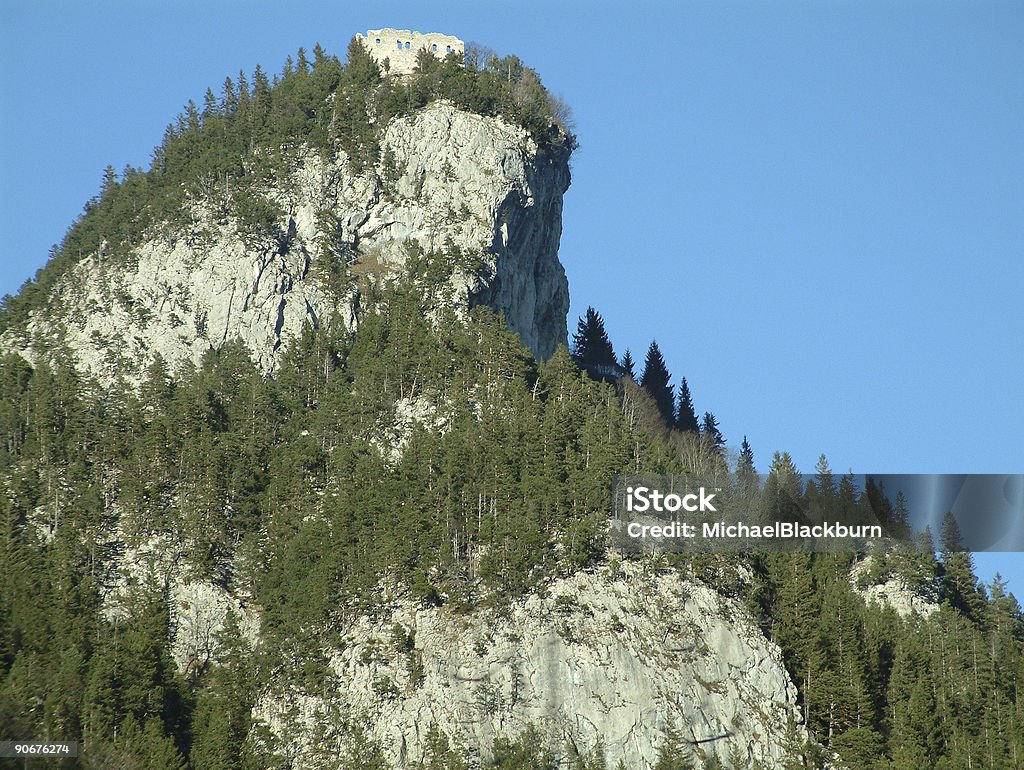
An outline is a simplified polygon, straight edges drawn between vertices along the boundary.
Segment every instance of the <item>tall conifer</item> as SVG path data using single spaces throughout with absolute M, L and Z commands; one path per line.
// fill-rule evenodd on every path
M 717 451 L 720 451 L 724 448 L 725 440 L 719 428 L 717 418 L 710 412 L 705 412 L 701 432 L 706 441 Z
M 623 356 L 619 365 L 625 375 L 631 379 L 636 379 L 635 366 L 635 362 L 632 356 L 631 351 L 627 348 Z
M 672 424 L 674 415 L 674 399 L 673 390 L 670 384 L 671 376 L 656 341 L 652 341 L 648 350 L 640 384 L 652 397 L 666 423 Z
M 689 387 L 686 378 L 683 377 L 680 384 L 676 417 L 676 426 L 680 431 L 696 433 L 700 431 Z
M 615 376 L 618 371 L 618 364 L 601 315 L 592 307 L 588 307 L 584 316 L 579 319 L 577 330 L 573 337 L 573 358 L 579 366 L 598 377 Z
M 752 449 L 745 434 L 742 441 L 739 463 L 739 467 L 751 472 L 756 473 Z

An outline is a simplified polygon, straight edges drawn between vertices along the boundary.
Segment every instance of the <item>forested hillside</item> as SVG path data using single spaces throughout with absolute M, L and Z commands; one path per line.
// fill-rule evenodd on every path
M 59 347 L 34 365 L 12 352 L 0 361 L 0 739 L 80 740 L 82 757 L 60 766 L 216 770 L 295 767 L 296 758 L 252 713 L 269 690 L 315 694 L 343 686 L 326 661 L 354 617 L 379 615 L 398 598 L 449 612 L 453 624 L 481 609 L 504 611 L 569 574 L 591 574 L 632 559 L 654 574 L 679 573 L 740 601 L 765 635 L 780 646 L 811 741 L 792 739 L 786 768 L 821 767 L 827 759 L 854 770 L 1013 768 L 1024 765 L 1024 626 L 1019 605 L 1000 582 L 981 587 L 951 528 L 915 554 L 804 553 L 630 557 L 608 549 L 606 528 L 614 474 L 702 472 L 714 467 L 753 472 L 756 455 L 748 444 L 733 458 L 710 410 L 699 420 L 685 378 L 678 389 L 655 342 L 638 374 L 630 354 L 618 359 L 596 310 L 581 320 L 573 346 L 540 363 L 486 306 L 464 318 L 431 297 L 441 267 L 427 255 L 410 261 L 405 274 L 367 287 L 357 331 L 338 323 L 306 331 L 289 345 L 279 371 L 265 377 L 240 343 L 209 350 L 199 367 L 154 361 L 142 383 L 101 384 L 80 374 Z M 387 80 L 356 44 L 345 67 L 318 48 L 311 63 L 302 52 L 272 82 L 258 69 L 187 110 L 156 151 L 152 170 L 112 174 L 34 283 L 5 303 L 2 325 L 13 330 L 47 302 L 48 287 L 79 255 L 108 249 L 114 270 L 153 223 L 173 228 L 185 190 L 232 185 L 234 203 L 253 227 L 269 226 L 266 212 L 245 210 L 245 187 L 270 174 L 293 141 L 330 153 L 342 147 L 354 165 L 376 160 L 376 136 L 389 119 L 440 98 L 517 121 L 541 141 L 568 141 L 537 78 L 512 57 L 469 68 L 425 56 L 421 75 L 406 82 Z M 222 589 L 236 601 L 207 656 L 181 661 L 176 649 L 170 586 L 155 570 L 125 568 L 133 553 L 174 553 L 187 575 Z M 600 746 L 546 745 L 540 731 L 499 736 L 484 767 L 614 770 Z M 788 455 L 775 454 L 769 470 L 774 482 L 827 507 L 859 504 L 850 480 L 833 476 L 823 457 L 813 485 L 803 488 Z M 741 767 L 744 760 L 651 724 L 663 734 L 656 770 Z M 940 602 L 934 612 L 899 615 L 891 605 L 865 602 L 862 587 L 892 581 L 935 588 Z M 384 751 L 356 719 L 341 725 L 347 740 L 333 766 L 347 770 L 387 769 Z M 480 756 L 454 743 L 440 724 L 431 731 L 419 770 L 480 767 Z M 417 685 L 415 643 L 399 626 L 387 645 L 409 663 L 409 688 Z M 402 698 L 382 681 L 381 698 Z M 247 626 L 246 613 L 258 616 L 258 632 Z
M 62 366 L 32 368 L 13 356 L 3 361 L 3 461 L 2 721 L 11 735 L 52 739 L 78 737 L 91 747 L 90 757 L 162 757 L 160 767 L 256 767 L 274 764 L 249 734 L 248 710 L 274 671 L 315 690 L 326 676 L 321 653 L 346 613 L 375 612 L 383 587 L 462 614 L 479 605 L 514 601 L 562 572 L 591 569 L 608 558 L 602 535 L 614 471 L 686 471 L 701 435 L 659 432 L 651 399 L 627 378 L 616 387 L 583 376 L 564 351 L 540 367 L 492 317 L 430 325 L 414 294 L 398 290 L 386 295 L 353 338 L 332 338 L 310 331 L 293 349 L 279 377 L 265 380 L 235 346 L 211 353 L 201 369 L 171 374 L 157 364 L 140 391 L 101 391 Z M 949 551 L 938 563 L 925 556 L 892 567 L 915 580 L 941 580 L 945 602 L 932 617 L 899 619 L 891 609 L 865 605 L 850 588 L 851 554 L 666 558 L 663 569 L 681 569 L 745 599 L 784 652 L 814 736 L 853 767 L 1014 767 L 1020 746 L 1021 619 L 1018 606 L 1001 585 L 976 589 L 967 555 Z M 263 624 L 256 653 L 239 634 L 220 661 L 181 674 L 170 659 L 166 587 L 142 580 L 130 590 L 122 616 L 102 610 L 113 552 L 154 537 L 184 540 L 193 570 L 235 591 L 261 609 Z M 442 430 L 415 429 L 396 463 L 379 452 L 383 423 L 404 398 L 425 398 L 438 408 Z M 823 472 L 816 493 L 839 497 L 843 486 Z M 534 767 L 512 759 L 498 767 Z M 787 473 L 778 457 L 773 472 Z
M 351 41 L 346 65 L 316 45 L 311 61 L 302 48 L 273 79 L 258 65 L 253 73 L 227 77 L 217 93 L 208 88 L 201 106 L 190 100 L 154 150 L 151 168 L 104 169 L 100 192 L 86 204 L 83 213 L 52 251 L 50 261 L 14 296 L 5 296 L 0 312 L 0 332 L 25 324 L 32 309 L 45 305 L 57 278 L 83 258 L 97 253 L 113 264 L 133 259 L 133 249 L 154 235 L 153 229 L 181 233 L 195 226 L 189 203 L 199 199 L 215 199 L 221 207 L 220 215 L 236 217 L 244 234 L 286 238 L 280 227 L 283 215 L 257 193 L 295 161 L 296 149 L 313 149 L 328 157 L 342 152 L 355 172 L 384 161 L 385 183 L 394 182 L 393 158 L 380 158 L 381 133 L 393 118 L 413 113 L 426 104 L 442 99 L 475 114 L 501 117 L 526 129 L 539 143 L 575 145 L 568 108 L 546 91 L 537 74 L 514 56 L 501 58 L 485 50 L 472 50 L 466 67 L 461 56 L 450 55 L 442 61 L 423 53 L 418 74 L 406 79 L 387 78 L 358 41 Z M 329 263 L 320 267 L 326 277 L 337 276 L 342 267 Z

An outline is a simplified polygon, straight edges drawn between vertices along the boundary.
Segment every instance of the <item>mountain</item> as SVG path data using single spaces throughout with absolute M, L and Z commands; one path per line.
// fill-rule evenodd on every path
M 356 174 L 344 152 L 327 158 L 308 148 L 295 148 L 267 181 L 250 192 L 245 204 L 272 211 L 268 228 L 248 233 L 231 193 L 184 196 L 180 203 L 186 228 L 165 221 L 153 224 L 123 259 L 111 258 L 104 243 L 58 278 L 26 325 L 5 335 L 4 345 L 34 360 L 58 346 L 66 346 L 80 371 L 107 381 L 124 374 L 138 381 L 157 354 L 173 366 L 185 360 L 198 365 L 204 353 L 234 339 L 242 341 L 262 371 L 269 374 L 278 367 L 282 350 L 304 327 L 336 323 L 354 331 L 369 282 L 396 277 L 408 267 L 410 259 L 450 260 L 446 285 L 431 287 L 459 314 L 484 303 L 504 315 L 508 325 L 539 358 L 549 357 L 566 340 L 567 280 L 557 257 L 563 192 L 569 187 L 568 147 L 541 147 L 521 128 L 499 118 L 473 114 L 445 102 L 434 102 L 413 114 L 392 120 L 382 132 L 379 163 Z M 342 264 L 344 282 L 331 281 Z
M 471 49 L 411 55 L 394 75 L 368 50 L 371 34 L 350 44 L 346 65 L 320 49 L 291 58 L 279 76 L 241 74 L 171 123 L 149 169 L 112 170 L 39 274 L 0 312 L 0 732 L 13 738 L 81 741 L 80 768 L 519 768 L 850 767 L 996 766 L 1023 744 L 1015 688 L 1024 676 L 1021 611 L 1011 596 L 979 587 L 962 555 L 848 553 L 624 554 L 607 541 L 612 479 L 616 474 L 725 472 L 728 458 L 708 437 L 667 427 L 651 397 L 630 378 L 591 378 L 565 350 L 568 285 L 557 255 L 574 135 L 565 109 L 521 61 Z M 796 491 L 835 507 L 860 504 L 824 465 L 816 486 Z M 789 471 L 777 455 L 773 483 Z

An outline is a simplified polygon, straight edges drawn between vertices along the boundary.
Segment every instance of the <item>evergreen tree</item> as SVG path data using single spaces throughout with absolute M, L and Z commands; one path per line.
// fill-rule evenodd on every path
M 826 500 L 830 500 L 836 497 L 838 493 L 833 473 L 825 455 L 821 453 L 815 467 L 816 471 L 816 477 L 815 481 L 818 494 Z
M 813 480 L 808 480 L 805 491 L 805 499 L 813 521 L 824 521 L 835 520 L 839 515 L 838 490 L 833 473 L 824 454 L 820 455 L 816 464 L 816 474 Z
M 754 461 L 753 453 L 746 436 L 744 436 L 736 467 L 736 478 L 739 492 L 746 499 L 748 508 L 756 505 L 756 495 L 759 489 L 759 480 Z
M 718 422 L 714 415 L 709 412 L 705 412 L 701 429 L 702 438 L 717 452 L 721 452 L 725 445 L 725 440 L 718 426 Z
M 741 450 L 738 462 L 738 471 L 741 473 L 752 474 L 756 475 L 756 470 L 753 453 L 746 435 L 744 435 L 741 446 Z
M 686 432 L 699 433 L 699 427 L 689 387 L 686 378 L 682 377 L 680 385 L 678 399 L 678 405 L 676 413 L 675 425 L 680 430 Z
M 977 578 L 974 572 L 971 554 L 965 549 L 957 520 L 950 511 L 943 518 L 941 529 L 941 555 L 943 595 L 955 608 L 973 620 L 981 621 L 983 612 L 983 601 L 979 595 Z
M 598 379 L 606 378 L 613 379 L 621 375 L 613 348 L 606 332 L 602 316 L 592 307 L 588 307 L 585 315 L 579 319 L 577 329 L 573 336 L 573 358 L 579 366 Z M 431 60 L 435 57 L 427 55 Z
M 653 342 L 640 386 L 625 378 L 614 389 L 584 378 L 564 347 L 540 365 L 492 312 L 476 307 L 466 322 L 452 320 L 429 287 L 452 272 L 448 256 L 419 254 L 408 272 L 419 284 L 368 287 L 357 334 L 335 327 L 308 328 L 286 349 L 274 378 L 263 377 L 242 345 L 228 344 L 173 374 L 158 355 L 138 384 L 108 383 L 103 389 L 76 373 L 62 349 L 32 365 L 16 355 L 0 356 L 0 724 L 6 737 L 82 739 L 91 766 L 221 770 L 284 766 L 297 757 L 278 758 L 252 711 L 262 692 L 318 694 L 334 686 L 323 650 L 361 613 L 378 613 L 400 595 L 468 614 L 483 604 L 499 612 L 560 576 L 599 565 L 608 553 L 602 518 L 610 503 L 607 479 L 617 473 L 671 473 L 714 467 L 717 423 L 708 412 L 702 440 L 685 378 L 674 415 L 667 368 Z M 943 524 L 941 568 L 927 528 L 918 554 L 877 555 L 879 570 L 897 569 L 912 587 L 941 581 L 943 604 L 935 613 L 899 618 L 892 609 L 862 601 L 850 587 L 851 556 L 830 553 L 739 554 L 727 560 L 679 560 L 680 565 L 720 590 L 737 592 L 781 649 L 812 737 L 849 768 L 1016 768 L 1024 754 L 1020 692 L 1024 682 L 1024 618 L 1002 580 L 981 588 L 952 515 Z M 75 260 L 94 253 L 116 265 L 156 224 L 180 225 L 182 191 L 228 206 L 245 199 L 270 228 L 284 215 L 262 206 L 259 188 L 291 161 L 290 146 L 348 155 L 354 161 L 374 165 L 382 129 L 391 118 L 437 98 L 518 121 L 539 138 L 552 127 L 539 82 L 514 56 L 466 71 L 457 61 L 425 57 L 419 82 L 385 79 L 360 45 L 345 69 L 317 45 L 312 64 L 301 51 L 281 76 L 226 79 L 219 102 L 208 91 L 201 112 L 192 102 L 169 129 L 149 171 L 107 169 L 100 189 L 38 280 L 4 308 L 0 326 L 24 322 Z M 261 608 L 259 647 L 251 646 L 233 614 L 217 636 L 215 661 L 191 660 L 182 675 L 172 654 L 170 586 L 154 579 L 112 594 L 104 587 L 136 547 L 154 543 L 168 560 L 190 559 L 184 574 L 244 597 Z M 903 528 L 909 515 L 900 495 L 889 509 L 880 486 L 859 495 L 850 473 L 836 481 L 823 456 L 805 492 L 789 455 L 775 454 L 765 491 L 774 515 L 794 520 L 805 501 L 852 515 L 869 504 Z M 495 768 L 552 768 L 557 758 L 536 729 L 495 742 Z M 345 733 L 338 766 L 344 770 L 386 769 L 383 751 L 353 723 L 337 724 Z M 401 407 L 421 399 L 435 405 L 441 429 L 413 427 L 398 446 L 388 431 Z M 456 741 L 435 728 L 426 736 L 423 768 L 464 768 L 469 764 Z M 604 365 L 615 360 L 599 314 L 589 309 L 578 346 L 596 348 Z M 792 722 L 783 736 L 786 766 L 820 766 Z M 668 735 L 657 766 L 680 768 L 706 751 Z M 576 770 L 604 770 L 600 747 L 589 753 L 565 750 Z M 413 638 L 402 628 L 395 644 L 416 687 Z M 752 453 L 745 437 L 736 472 L 756 481 Z M 729 763 L 742 767 L 748 757 L 736 747 Z M 633 361 L 627 350 L 620 368 L 632 376 Z
M 640 384 L 651 396 L 654 401 L 663 420 L 667 424 L 672 424 L 674 420 L 674 403 L 673 390 L 670 384 L 671 376 L 656 341 L 652 341 L 648 349 L 643 372 L 641 376 Z
M 664 738 L 659 749 L 657 759 L 652 770 L 693 770 L 694 766 L 690 760 L 691 755 L 688 747 L 678 731 L 671 724 L 666 726 Z
M 493 758 L 489 766 L 495 770 L 556 770 L 558 762 L 553 753 L 545 747 L 545 743 L 538 729 L 531 724 L 515 741 L 500 737 L 494 741 Z
M 432 723 L 428 731 L 425 743 L 424 761 L 415 766 L 415 770 L 466 770 L 468 766 L 467 762 L 457 751 L 453 749 L 446 734 L 439 729 L 436 723 Z
M 619 364 L 620 367 L 624 373 L 624 376 L 634 380 L 636 379 L 635 368 L 635 363 L 630 350 L 627 348 Z

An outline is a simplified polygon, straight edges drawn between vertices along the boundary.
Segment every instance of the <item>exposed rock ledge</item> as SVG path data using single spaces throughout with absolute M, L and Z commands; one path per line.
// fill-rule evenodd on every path
M 854 591 L 868 603 L 873 603 L 892 608 L 902 619 L 914 616 L 927 617 L 939 609 L 939 591 L 935 584 L 923 584 L 915 587 L 910 585 L 902 576 L 890 576 L 882 582 L 865 586 L 861 585 L 861 578 L 871 569 L 871 555 L 852 565 L 850 576 L 850 581 Z
M 515 736 L 529 724 L 539 726 L 557 746 L 569 741 L 586 751 L 602 740 L 611 767 L 623 758 L 627 768 L 649 767 L 655 760 L 668 724 L 706 751 L 713 749 L 722 757 L 741 757 L 746 765 L 758 759 L 768 768 L 781 766 L 786 738 L 805 739 L 794 691 L 777 647 L 767 640 L 740 606 L 702 585 L 681 580 L 676 575 L 651 575 L 638 565 L 628 565 L 620 573 L 579 574 L 556 582 L 544 596 L 531 596 L 505 614 L 479 613 L 466 617 L 402 603 L 380 620 L 363 619 L 344 631 L 346 645 L 330 662 L 341 686 L 325 698 L 295 694 L 264 700 L 255 712 L 299 760 L 296 767 L 318 767 L 314 747 L 332 753 L 345 752 L 346 737 L 330 730 L 340 713 L 366 726 L 398 768 L 420 759 L 430 724 L 437 723 L 458 745 L 471 748 L 487 761 L 495 736 Z M 403 652 L 393 639 L 395 623 L 411 638 L 411 651 Z
M 120 372 L 136 381 L 156 352 L 172 364 L 188 359 L 196 363 L 207 350 L 241 338 L 263 370 L 269 373 L 279 364 L 283 346 L 309 323 L 315 327 L 336 316 L 350 329 L 356 321 L 359 279 L 337 296 L 325 286 L 323 265 L 334 259 L 349 263 L 360 276 L 385 274 L 405 264 L 410 243 L 429 252 L 459 250 L 471 266 L 454 275 L 446 292 L 458 310 L 485 303 L 504 313 L 509 326 L 538 357 L 547 358 L 567 336 L 568 284 L 557 254 L 561 231 L 562 196 L 569 185 L 568 148 L 542 149 L 522 129 L 498 119 L 467 113 L 442 102 L 391 122 L 384 134 L 379 167 L 354 175 L 343 156 L 329 163 L 313 152 L 298 151 L 289 168 L 263 195 L 285 211 L 278 237 L 243 235 L 233 214 L 223 215 L 214 200 L 182 201 L 192 226 L 152 234 L 127 260 L 100 253 L 86 256 L 57 286 L 45 311 L 34 313 L 27 329 L 5 335 L 0 347 L 17 350 L 33 360 L 61 340 L 69 346 L 80 369 L 109 382 Z

